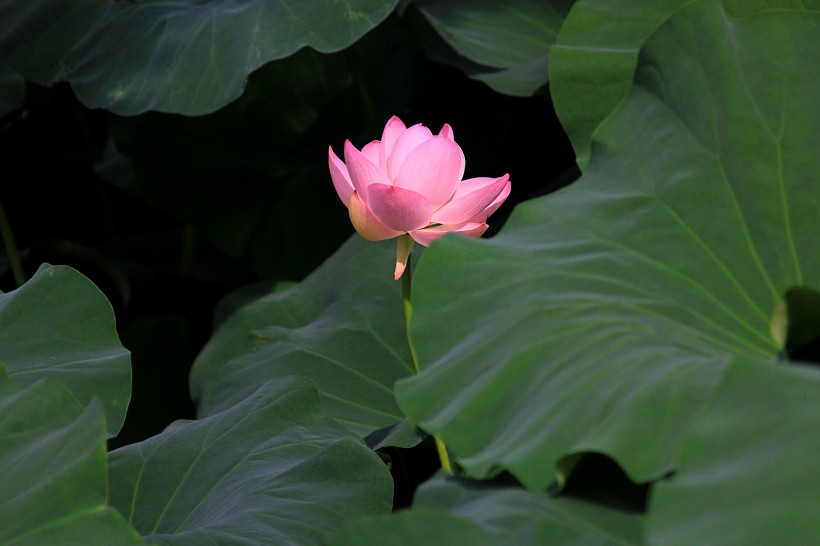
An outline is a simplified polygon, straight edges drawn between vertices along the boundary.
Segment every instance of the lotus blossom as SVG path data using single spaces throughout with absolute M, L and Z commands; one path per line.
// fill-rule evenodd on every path
M 344 163 L 329 146 L 329 168 L 337 194 L 348 209 L 353 226 L 360 235 L 368 240 L 384 240 L 398 237 L 395 279 L 399 279 L 404 271 L 414 242 L 426 246 L 449 232 L 478 238 L 488 229 L 487 218 L 498 209 L 510 193 L 511 187 L 508 173 L 498 178 L 481 177 L 462 180 L 465 168 L 464 153 L 455 142 L 452 128 L 446 123 L 436 136 L 421 123 L 408 128 L 394 115 L 386 124 L 381 139 L 370 142 L 359 151 L 346 139 L 344 146 Z

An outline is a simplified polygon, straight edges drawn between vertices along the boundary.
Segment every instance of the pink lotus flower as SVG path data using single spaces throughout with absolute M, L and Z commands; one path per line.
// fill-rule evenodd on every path
M 452 128 L 446 123 L 435 137 L 428 128 L 420 124 L 408 128 L 394 115 L 386 124 L 381 141 L 372 141 L 359 151 L 346 139 L 344 147 L 345 162 L 341 161 L 329 146 L 329 168 L 335 188 L 342 202 L 348 207 L 351 220 L 357 232 L 367 240 L 383 240 L 398 237 L 395 279 L 399 279 L 404 271 L 414 241 L 426 247 L 432 241 L 450 232 L 479 238 L 488 228 L 486 220 L 504 201 L 512 190 L 508 174 L 498 178 L 481 177 L 462 180 L 465 164 L 463 152 L 455 142 Z

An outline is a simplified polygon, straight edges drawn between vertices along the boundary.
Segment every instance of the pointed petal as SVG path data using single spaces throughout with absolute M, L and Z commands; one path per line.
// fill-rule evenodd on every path
M 478 223 L 486 222 L 487 218 L 495 212 L 503 203 L 509 195 L 511 191 L 511 182 L 507 182 L 506 186 L 502 190 L 501 192 L 486 209 L 473 216 L 469 221 L 472 222 L 480 222 Z
M 455 233 L 476 238 L 480 237 L 489 227 L 486 223 L 471 223 L 473 222 L 459 225 L 439 225 L 417 230 L 410 231 L 409 234 L 415 241 L 424 246 L 428 246 L 432 241 L 444 236 L 448 233 Z
M 394 272 L 394 279 L 397 280 L 401 277 L 405 270 L 407 265 L 410 253 L 414 244 L 414 240 L 410 236 L 405 234 L 397 238 L 397 255 L 396 264 Z
M 378 166 L 380 170 L 384 171 L 383 147 L 381 142 L 377 141 L 373 141 L 362 147 L 361 153 L 370 160 L 373 164 Z
M 484 177 L 465 180 L 458 184 L 451 200 L 433 213 L 431 221 L 435 223 L 446 224 L 456 224 L 466 222 L 486 209 L 498 196 L 508 184 L 508 174 L 498 178 L 488 178 Z
M 454 141 L 454 133 L 450 125 L 445 123 L 439 133 L 439 135 L 447 137 L 450 140 Z
M 463 153 L 457 144 L 443 136 L 435 136 L 419 145 L 408 154 L 398 174 L 394 179 L 394 185 L 412 190 L 425 196 L 436 209 L 440 207 L 450 199 L 463 174 L 465 162 Z
M 349 210 L 350 219 L 357 232 L 364 238 L 368 240 L 375 241 L 389 239 L 401 235 L 401 233 L 391 230 L 383 225 L 367 207 L 358 195 L 358 193 L 354 191 L 351 195 Z
M 368 187 L 368 207 L 382 223 L 390 229 L 401 232 L 405 232 L 425 226 L 429 223 L 434 208 L 424 196 L 410 190 L 382 184 L 374 184 Z
M 360 198 L 367 204 L 367 188 L 372 184 L 384 184 L 391 185 L 391 182 L 382 170 L 362 153 L 357 150 L 348 139 L 345 143 L 344 152 L 345 160 L 350 178 L 354 188 L 358 193 Z
M 385 126 L 382 136 L 381 143 L 382 141 L 385 163 L 385 171 L 386 169 L 386 160 L 390 155 L 397 140 L 406 130 L 405 124 L 396 116 L 392 116 Z
M 421 144 L 433 138 L 433 136 L 429 129 L 420 124 L 417 124 L 405 130 L 398 138 L 387 156 L 387 172 L 389 177 L 394 180 L 406 158 L 408 154 Z
M 339 197 L 346 207 L 349 207 L 350 197 L 354 190 L 354 188 L 350 179 L 347 168 L 343 163 L 336 155 L 330 146 L 328 151 L 329 163 L 329 168 L 334 187 Z

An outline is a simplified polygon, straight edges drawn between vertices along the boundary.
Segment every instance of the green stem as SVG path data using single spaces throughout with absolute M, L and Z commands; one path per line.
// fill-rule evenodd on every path
M 410 327 L 412 315 L 412 304 L 411 300 L 412 290 L 411 281 L 412 273 L 412 263 L 411 265 L 412 254 L 407 259 L 407 263 L 406 268 L 402 276 L 402 292 L 406 329 L 406 335 L 408 342 L 413 367 L 416 374 L 420 372 L 418 360 L 412 340 L 410 332 Z M 452 468 L 446 447 L 442 439 L 438 435 L 433 435 L 441 466 L 447 473 L 452 474 Z
M 411 296 L 412 292 L 411 279 L 411 259 L 410 255 L 407 260 L 407 264 L 404 272 L 402 276 L 402 292 L 404 313 L 405 317 L 406 333 L 413 367 L 416 374 L 420 373 L 417 356 L 410 335 L 410 327 L 412 315 L 412 307 Z
M 23 285 L 26 281 L 25 275 L 16 242 L 7 216 L 1 204 L 0 205 L 0 230 L 12 271 L 14 280 L 18 287 Z
M 434 440 L 442 467 L 447 473 L 452 475 L 453 473 L 446 446 L 441 438 L 437 435 L 433 435 Z

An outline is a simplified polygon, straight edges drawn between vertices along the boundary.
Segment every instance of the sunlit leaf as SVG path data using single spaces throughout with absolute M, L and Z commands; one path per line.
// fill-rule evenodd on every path
M 507 469 L 535 491 L 570 473 L 573 453 L 596 452 L 610 455 L 636 483 L 655 479 L 674 469 L 682 433 L 733 358 L 773 363 L 779 348 L 769 334 L 770 315 L 781 295 L 795 285 L 820 286 L 818 155 L 808 143 L 815 142 L 820 110 L 813 106 L 813 86 L 820 76 L 814 56 L 820 17 L 795 11 L 773 11 L 740 20 L 729 18 L 716 3 L 699 3 L 678 12 L 643 48 L 631 95 L 598 131 L 589 171 L 581 180 L 556 194 L 524 204 L 516 210 L 500 235 L 488 242 L 454 238 L 434 243 L 422 259 L 414 282 L 415 312 L 412 331 L 423 373 L 397 383 L 399 404 L 413 423 L 441 436 L 470 474 L 481 478 Z
M 814 476 L 820 475 L 820 464 L 816 455 L 820 448 L 820 372 L 815 368 L 796 366 L 771 366 L 739 361 L 732 364 L 715 397 L 695 420 L 683 441 L 678 469 L 672 478 L 657 485 L 652 497 L 648 527 L 650 542 L 661 546 L 701 544 L 727 545 L 812 544 L 820 535 L 820 520 L 817 516 L 820 494 Z
M 550 75 L 551 83 L 550 90 L 556 112 L 573 144 L 579 166 L 585 170 L 588 165 L 593 132 L 629 93 L 640 49 L 649 37 L 678 9 L 695 0 L 579 0 L 573 7 L 565 22 L 551 51 Z M 820 10 L 820 0 L 724 0 L 728 13 L 739 18 L 767 9 Z M 757 67 L 765 75 L 766 67 Z

